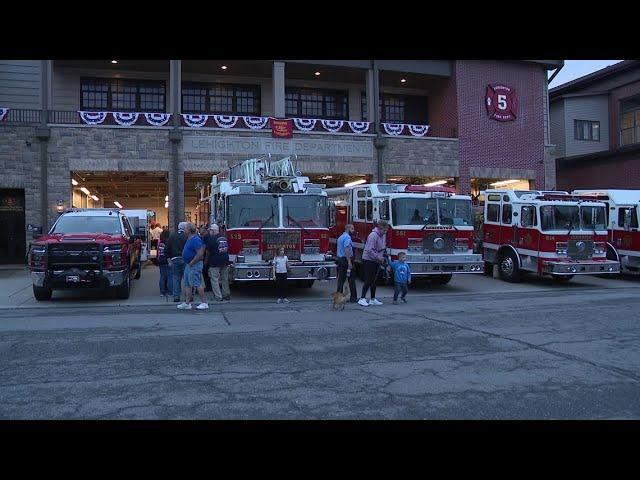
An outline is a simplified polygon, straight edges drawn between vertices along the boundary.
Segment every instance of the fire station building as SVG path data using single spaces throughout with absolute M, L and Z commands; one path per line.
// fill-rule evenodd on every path
M 496 61 L 474 60 L 285 60 L 235 61 L 195 60 L 135 61 L 114 59 L 82 61 L 60 60 L 0 60 L 0 244 L 0 262 L 23 260 L 24 250 L 14 247 L 29 241 L 33 230 L 49 228 L 62 210 L 71 207 L 114 207 L 152 209 L 160 223 L 174 225 L 182 218 L 201 224 L 196 212 L 200 186 L 210 183 L 211 175 L 250 157 L 292 158 L 299 170 L 313 181 L 336 187 L 356 180 L 452 185 L 461 193 L 475 194 L 491 186 L 550 189 L 555 187 L 555 153 L 549 139 L 547 73 L 562 66 L 563 60 Z M 275 130 L 275 124 L 287 126 L 287 136 Z

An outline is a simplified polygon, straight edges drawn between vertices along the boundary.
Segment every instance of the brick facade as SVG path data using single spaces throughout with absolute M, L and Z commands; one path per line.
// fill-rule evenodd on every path
M 460 143 L 460 191 L 465 192 L 470 191 L 470 167 L 480 167 L 528 170 L 535 170 L 535 186 L 539 188 L 544 186 L 544 110 L 542 82 L 546 82 L 545 71 L 539 66 L 521 62 L 476 61 L 456 61 L 457 104 L 461 112 L 458 118 L 458 128 Z M 484 101 L 487 84 L 505 84 L 515 89 L 519 103 L 516 121 L 500 122 L 488 118 Z
M 624 189 L 640 189 L 640 148 L 636 147 L 631 152 L 621 153 L 604 158 L 593 158 L 581 160 L 580 159 L 569 161 L 560 160 L 557 169 L 558 188 L 564 190 L 595 188 Z
M 609 91 L 609 115 L 610 149 L 620 148 L 620 101 L 631 96 L 640 95 L 640 81 L 637 81 L 613 90 Z

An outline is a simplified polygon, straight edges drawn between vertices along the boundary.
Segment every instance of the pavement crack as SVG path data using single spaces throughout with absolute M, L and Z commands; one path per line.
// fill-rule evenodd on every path
M 416 314 L 418 316 L 427 320 L 464 330 L 470 331 L 497 338 L 521 344 L 531 349 L 541 351 L 555 356 L 585 364 L 608 371 L 615 374 L 635 381 L 640 383 L 640 376 L 630 371 L 609 365 L 602 364 L 573 355 L 560 352 L 518 339 L 485 330 L 473 328 L 449 321 L 434 318 L 426 315 Z

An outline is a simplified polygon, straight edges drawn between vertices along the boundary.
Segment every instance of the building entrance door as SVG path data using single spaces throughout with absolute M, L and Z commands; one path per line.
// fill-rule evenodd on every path
M 24 190 L 12 189 L 0 189 L 0 264 L 7 264 L 24 263 L 25 257 L 25 246 L 26 238 L 25 221 L 24 198 Z

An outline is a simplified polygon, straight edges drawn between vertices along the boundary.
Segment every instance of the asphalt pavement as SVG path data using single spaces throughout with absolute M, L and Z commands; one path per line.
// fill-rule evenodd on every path
M 141 281 L 134 281 L 131 299 L 122 302 L 96 292 L 54 294 L 52 302 L 34 302 L 25 271 L 0 269 L 0 418 L 11 419 L 640 419 L 639 278 L 620 278 L 576 277 L 565 286 L 532 277 L 516 285 L 481 275 L 458 276 L 445 286 L 411 288 L 407 304 L 391 305 L 391 288 L 381 287 L 378 296 L 385 304 L 377 308 L 348 305 L 344 311 L 331 311 L 329 296 L 335 284 L 331 282 L 293 292 L 290 305 L 277 305 L 270 287 L 255 287 L 233 290 L 231 303 L 212 304 L 209 312 L 180 311 L 157 294 L 157 267 L 148 266 Z

